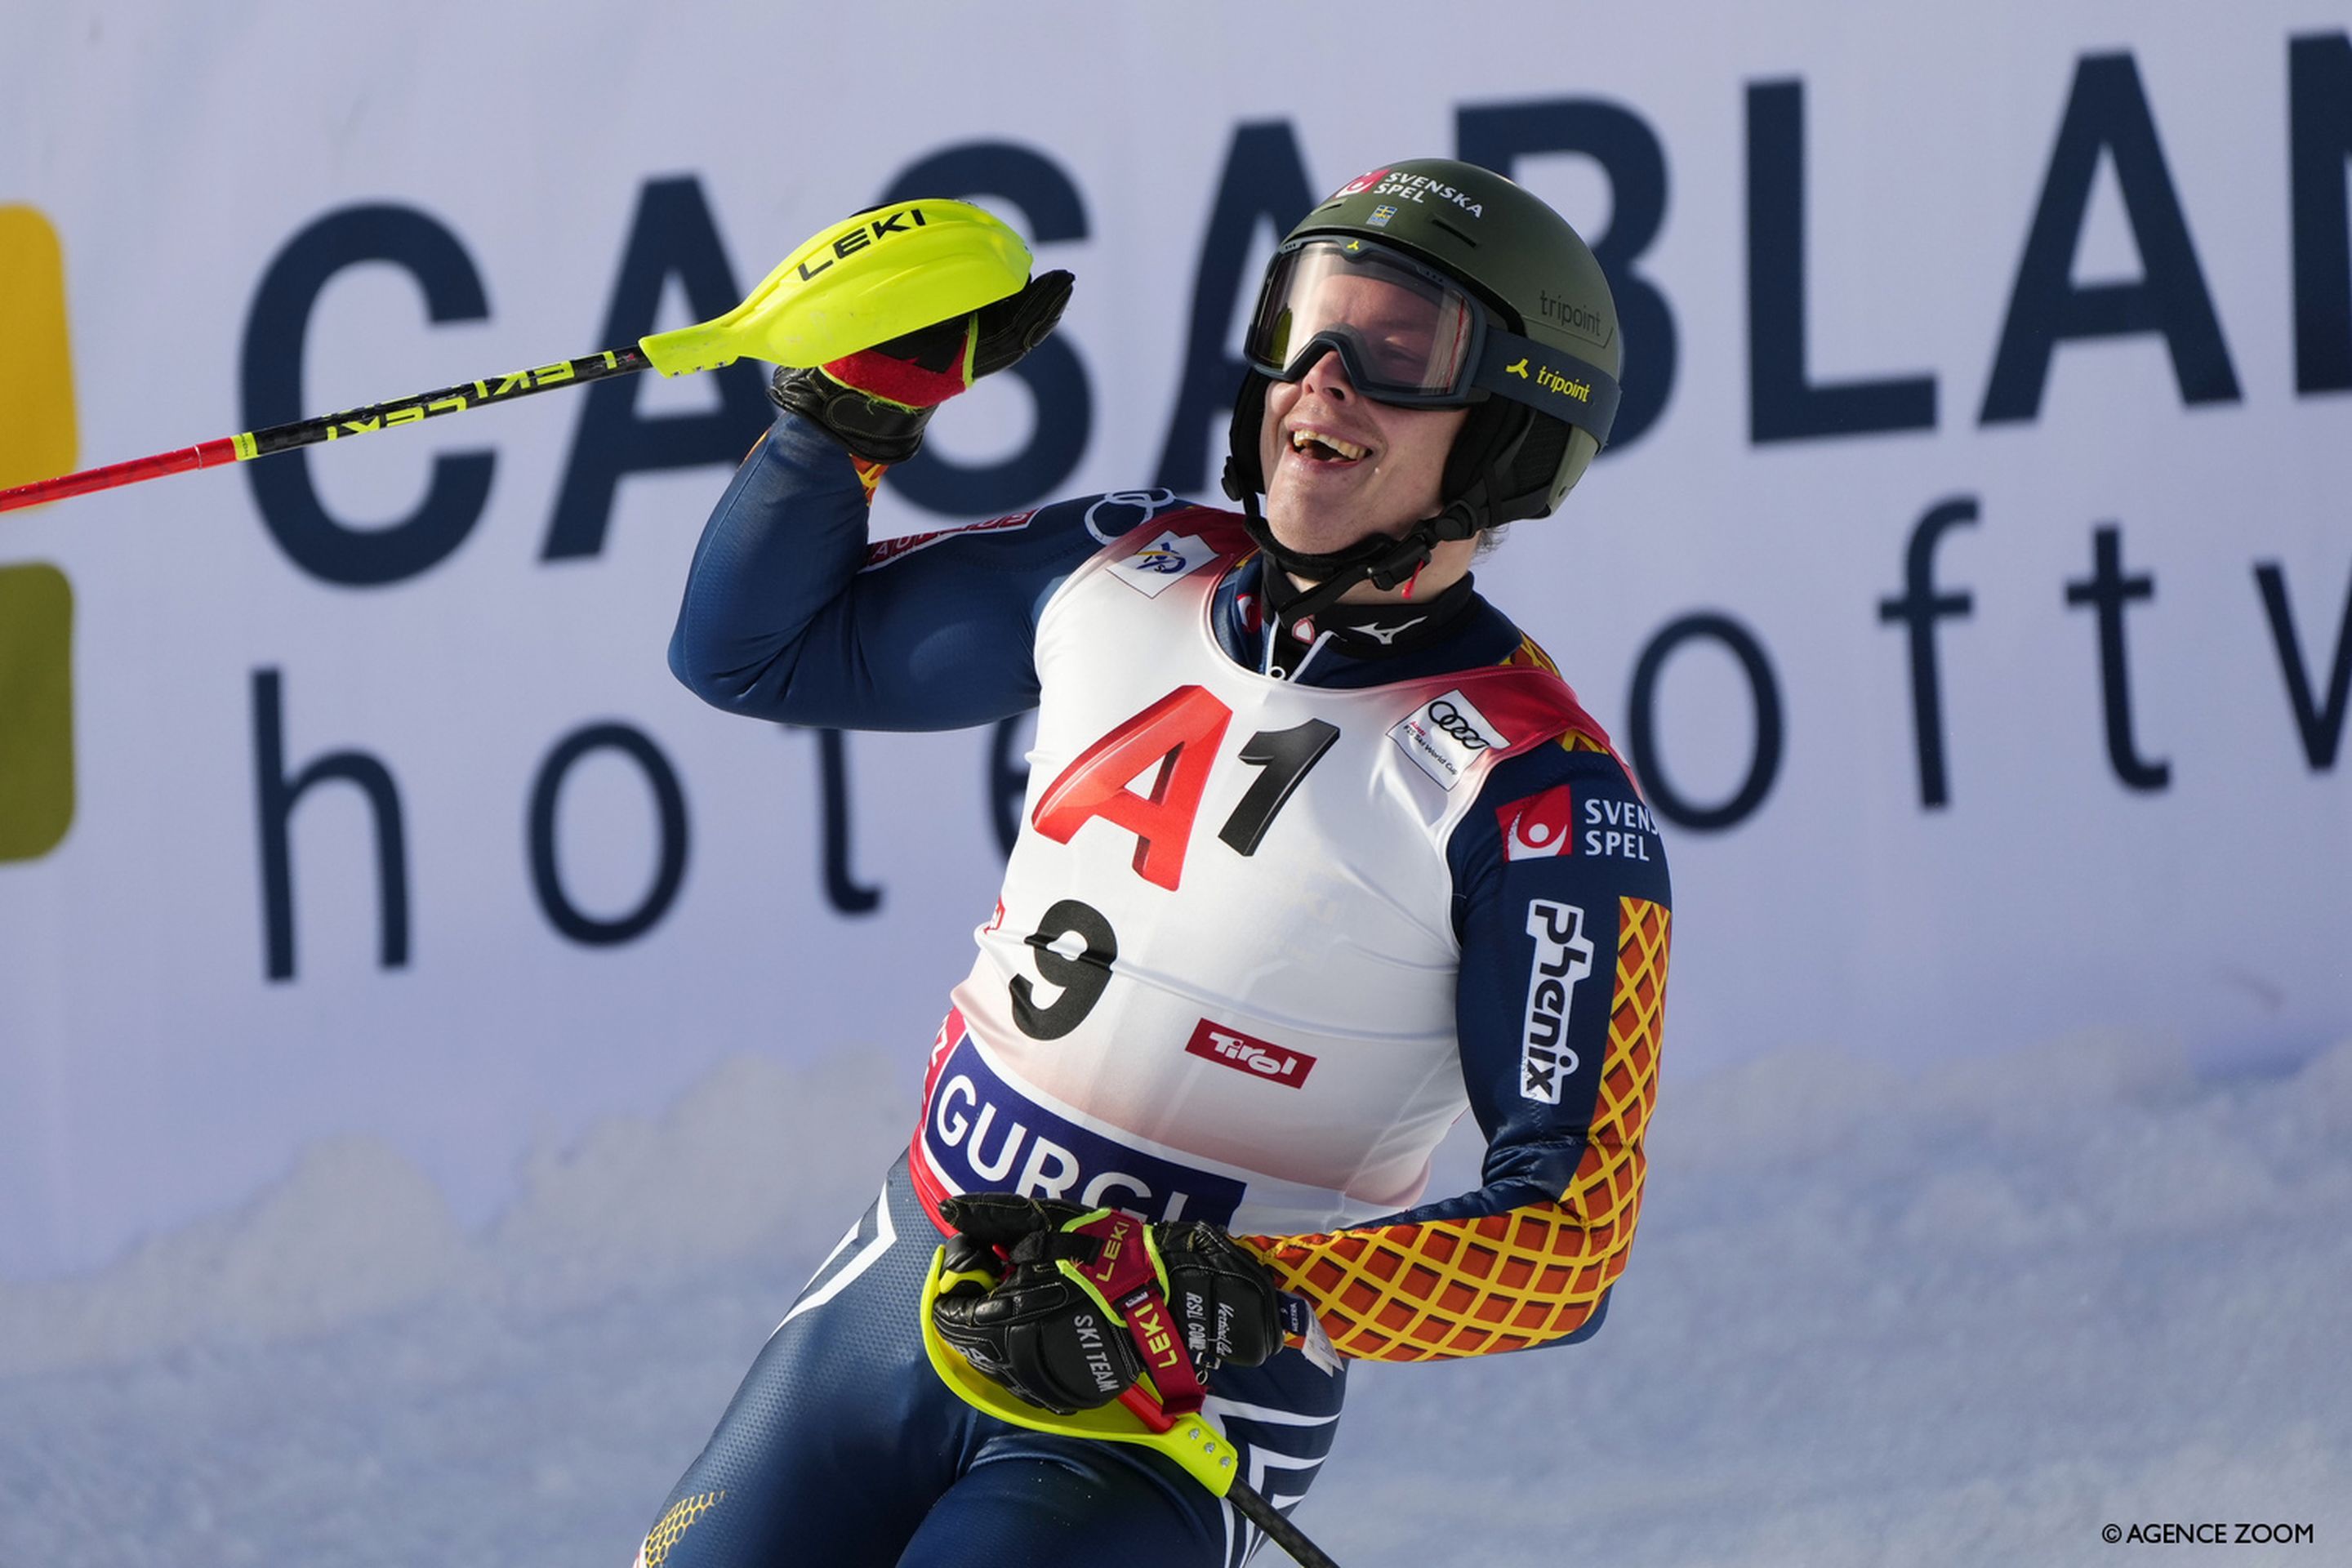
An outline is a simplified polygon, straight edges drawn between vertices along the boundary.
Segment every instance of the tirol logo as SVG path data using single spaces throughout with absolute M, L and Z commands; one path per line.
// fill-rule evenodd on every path
M 1572 800 L 1570 786 L 1564 784 L 1498 807 L 1496 814 L 1505 861 L 1559 857 L 1572 847 Z
M 1387 176 L 1390 171 L 1384 167 L 1360 175 L 1341 187 L 1334 194 L 1336 198 L 1360 194 L 1372 188 Z
M 1584 935 L 1585 912 L 1580 907 L 1536 899 L 1529 902 L 1527 929 L 1535 942 L 1524 1022 L 1521 1097 L 1531 1101 L 1559 1105 L 1562 1082 L 1580 1066 L 1578 1054 L 1565 1044 L 1574 986 L 1591 973 L 1594 944 Z
M 1391 730 L 1391 735 L 1410 759 L 1444 789 L 1454 790 L 1475 758 L 1484 751 L 1507 749 L 1508 742 L 1458 688 L 1427 704 Z
M 1291 1087 L 1302 1086 L 1316 1062 L 1315 1058 L 1202 1019 L 1185 1047 L 1188 1053 Z

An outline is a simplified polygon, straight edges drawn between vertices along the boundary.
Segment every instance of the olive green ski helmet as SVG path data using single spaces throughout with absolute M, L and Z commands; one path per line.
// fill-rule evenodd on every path
M 1255 518 L 1265 483 L 1258 447 L 1267 385 L 1298 378 L 1328 352 L 1339 352 L 1357 389 L 1376 400 L 1414 406 L 1471 406 L 1443 479 L 1444 513 L 1415 530 L 1421 560 L 1431 542 L 1554 510 L 1604 443 L 1618 404 L 1622 348 L 1610 286 L 1587 244 L 1548 204 L 1498 174 L 1458 161 L 1423 158 L 1376 169 L 1345 184 L 1288 233 L 1269 267 L 1244 348 L 1249 370 L 1235 405 L 1224 489 Z M 1419 299 L 1411 347 L 1400 353 L 1391 334 L 1354 330 L 1346 309 L 1328 306 L 1328 292 L 1379 279 L 1391 300 Z M 1380 555 L 1381 564 L 1350 576 L 1400 577 L 1398 541 L 1375 540 L 1312 559 L 1274 548 L 1277 561 L 1320 575 Z

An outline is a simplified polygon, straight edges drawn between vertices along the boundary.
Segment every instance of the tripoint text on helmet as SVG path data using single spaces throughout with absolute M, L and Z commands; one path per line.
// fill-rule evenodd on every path
M 1537 382 L 1549 390 L 1581 402 L 1590 400 L 1590 383 L 1582 381 L 1570 381 L 1547 366 L 1538 366 Z
M 1538 298 L 1540 316 L 1580 335 L 1603 342 L 1607 341 L 1602 335 L 1609 326 L 1596 310 L 1569 297 L 1542 290 Z

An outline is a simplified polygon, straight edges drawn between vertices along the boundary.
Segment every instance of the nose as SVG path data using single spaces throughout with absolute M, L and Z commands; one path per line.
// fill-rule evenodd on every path
M 1343 403 L 1355 395 L 1355 389 L 1347 374 L 1343 359 L 1335 349 L 1326 348 L 1299 381 L 1302 392 L 1310 392 Z

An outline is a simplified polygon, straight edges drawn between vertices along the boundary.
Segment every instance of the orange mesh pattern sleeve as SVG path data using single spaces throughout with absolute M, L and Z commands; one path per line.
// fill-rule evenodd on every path
M 1361 1227 L 1313 1236 L 1237 1237 L 1273 1268 L 1285 1289 L 1307 1299 L 1341 1355 L 1385 1361 L 1429 1361 L 1518 1349 L 1565 1337 L 1585 1323 L 1625 1266 L 1638 1217 L 1644 1172 L 1643 1136 L 1654 1100 L 1672 916 L 1664 904 L 1622 897 L 1606 1058 L 1585 1147 L 1572 1179 L 1557 1200 L 1474 1218 Z

